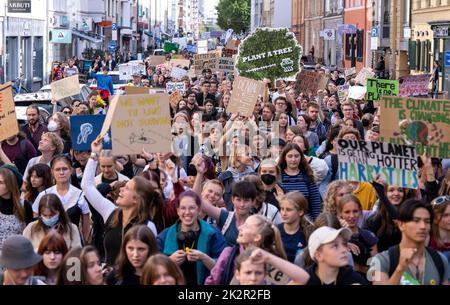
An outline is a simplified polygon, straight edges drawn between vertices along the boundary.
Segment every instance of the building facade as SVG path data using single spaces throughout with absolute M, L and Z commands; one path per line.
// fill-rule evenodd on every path
M 339 35 L 337 32 L 338 27 L 342 25 L 344 20 L 344 0 L 325 0 L 324 5 L 324 15 L 323 19 L 324 27 L 324 35 L 322 35 L 324 40 L 324 64 L 329 67 L 343 68 L 343 44 L 342 35 Z
M 251 0 L 251 31 L 253 31 L 258 27 L 267 27 L 278 28 L 282 27 L 291 28 L 292 26 L 292 18 L 287 17 L 292 15 L 292 0 Z
M 305 14 L 304 8 L 305 4 L 305 0 L 292 0 L 292 13 L 291 30 L 295 35 L 299 44 L 303 47 L 304 47 L 305 43 L 305 22 L 304 18 Z
M 323 29 L 324 5 L 324 1 L 304 1 L 305 19 L 305 42 L 303 47 L 305 55 L 310 55 L 312 52 L 316 61 L 320 63 L 324 63 L 324 41 L 321 35 Z

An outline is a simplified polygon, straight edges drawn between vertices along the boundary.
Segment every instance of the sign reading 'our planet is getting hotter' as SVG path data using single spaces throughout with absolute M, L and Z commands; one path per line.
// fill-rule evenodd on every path
M 390 97 L 382 96 L 380 102 L 380 131 L 381 141 L 410 145 L 416 146 L 417 153 L 421 155 L 425 152 L 431 157 L 442 158 L 450 158 L 450 100 Z
M 289 32 L 287 28 L 280 28 L 276 29 L 268 28 L 257 28 L 254 32 L 245 39 L 240 45 L 236 66 L 240 76 L 246 77 L 251 79 L 262 80 L 265 78 L 275 80 L 273 79 L 287 78 L 296 75 L 300 70 L 300 60 L 302 52 L 302 48 L 298 44 L 293 32 Z

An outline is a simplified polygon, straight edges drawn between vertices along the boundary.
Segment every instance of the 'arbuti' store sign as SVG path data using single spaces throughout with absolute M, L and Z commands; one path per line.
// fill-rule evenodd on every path
M 31 13 L 31 0 L 8 0 L 8 13 Z

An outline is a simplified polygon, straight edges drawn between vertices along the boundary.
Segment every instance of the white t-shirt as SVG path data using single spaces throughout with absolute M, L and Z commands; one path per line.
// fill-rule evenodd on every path
M 37 197 L 32 206 L 33 212 L 38 214 L 39 203 L 42 197 L 46 194 L 56 194 L 60 198 L 63 205 L 66 211 L 71 208 L 76 204 L 80 208 L 83 215 L 91 213 L 89 207 L 83 195 L 81 190 L 77 188 L 72 185 L 70 185 L 67 193 L 63 196 L 57 193 L 56 185 L 41 192 Z

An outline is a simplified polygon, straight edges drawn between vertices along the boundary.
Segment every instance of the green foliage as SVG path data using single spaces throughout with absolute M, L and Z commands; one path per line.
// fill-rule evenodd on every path
M 239 54 L 236 66 L 241 76 L 259 80 L 266 78 L 273 80 L 293 76 L 299 72 L 299 65 L 302 52 L 302 48 L 298 45 L 294 35 L 285 28 L 281 29 L 257 28 L 254 32 L 243 41 L 239 47 Z M 290 47 L 292 52 L 282 54 L 278 54 L 274 51 L 282 50 Z M 262 55 L 260 59 L 244 61 L 244 58 L 251 58 L 253 54 L 254 56 Z
M 239 34 L 244 33 L 248 31 L 250 27 L 250 8 L 251 0 L 221 0 L 216 8 L 218 12 L 218 20 L 217 22 L 221 29 L 226 30 L 230 28 L 234 30 L 235 33 Z

